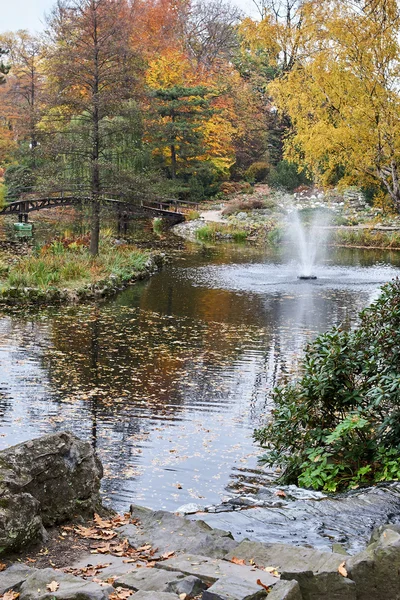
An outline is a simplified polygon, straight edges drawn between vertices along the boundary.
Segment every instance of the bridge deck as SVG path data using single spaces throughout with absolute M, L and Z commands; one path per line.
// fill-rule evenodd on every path
M 137 214 L 145 216 L 158 216 L 169 219 L 176 223 L 186 220 L 184 211 L 198 207 L 198 203 L 184 202 L 173 200 L 167 202 L 163 201 L 143 201 L 139 204 L 135 204 L 122 200 L 101 197 L 100 202 L 103 204 L 115 207 L 121 215 Z M 0 211 L 0 215 L 14 214 L 23 215 L 33 212 L 49 208 L 79 204 L 91 202 L 90 198 L 71 195 L 61 195 L 57 196 L 50 196 L 37 198 L 33 197 L 26 198 L 10 203 Z M 173 206 L 174 210 L 170 210 Z

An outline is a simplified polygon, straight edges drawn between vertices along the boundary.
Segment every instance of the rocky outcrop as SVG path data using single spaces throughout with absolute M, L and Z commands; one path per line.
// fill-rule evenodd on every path
M 3 553 L 10 550 L 17 550 L 42 539 L 45 526 L 49 526 L 69 520 L 78 515 L 92 515 L 95 508 L 100 503 L 99 496 L 100 481 L 103 473 L 101 463 L 94 453 L 89 443 L 82 441 L 69 432 L 60 432 L 16 445 L 0 452 L 0 548 Z

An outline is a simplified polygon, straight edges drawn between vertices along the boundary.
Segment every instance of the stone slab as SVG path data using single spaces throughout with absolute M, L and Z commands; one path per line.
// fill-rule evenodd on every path
M 234 577 L 223 577 L 216 582 L 203 593 L 202 600 L 260 600 L 268 595 L 265 589 L 258 585 L 248 581 Z
M 301 594 L 300 587 L 297 581 L 279 581 L 274 587 L 268 595 L 268 600 L 304 600 Z
M 279 573 L 284 571 L 297 572 L 310 571 L 314 573 L 331 570 L 337 573 L 338 566 L 343 562 L 344 558 L 342 554 L 320 551 L 312 548 L 297 546 L 292 546 L 285 544 L 265 544 L 247 540 L 243 540 L 234 550 L 226 555 L 226 560 L 230 560 L 234 557 L 245 560 L 249 564 L 251 560 L 260 567 L 275 567 Z
M 175 595 L 177 594 L 163 592 L 141 591 L 139 591 L 132 597 L 136 600 L 178 600 L 179 596 Z
M 212 584 L 219 579 L 223 577 L 237 578 L 252 583 L 256 585 L 257 579 L 261 579 L 264 584 L 268 586 L 274 585 L 277 581 L 277 578 L 266 572 L 252 567 L 234 564 L 225 560 L 214 559 L 208 557 L 190 554 L 184 554 L 156 564 L 156 568 L 182 572 L 188 575 L 193 575 L 201 579 L 208 584 Z
M 197 577 L 193 576 L 187 576 L 182 579 L 176 580 L 169 583 L 166 590 L 168 592 L 174 593 L 178 595 L 185 594 L 190 598 L 200 595 L 203 590 L 207 589 L 207 585 L 203 581 Z
M 0 571 L 0 595 L 2 595 L 7 591 L 11 590 L 18 591 L 23 582 L 27 579 L 27 577 L 33 573 L 36 570 L 23 564 L 14 564 L 1 573 Z
M 238 542 L 234 541 L 230 533 L 217 529 L 213 529 L 201 520 L 193 521 L 166 511 L 153 511 L 146 508 L 132 505 L 131 510 L 132 516 L 140 521 L 140 526 L 126 525 L 121 528 L 121 536 L 127 537 L 132 546 L 138 547 L 147 544 L 157 547 L 161 554 L 169 551 L 184 552 L 221 558 L 236 547 Z
M 168 585 L 169 584 L 185 577 L 185 576 L 182 572 L 172 571 L 165 571 L 160 569 L 150 568 L 152 569 L 142 568 L 124 575 L 115 580 L 113 584 L 116 587 L 124 587 L 136 591 L 142 590 L 145 591 L 158 591 L 162 592 L 167 591 L 172 591 L 167 589 Z
M 109 600 L 109 595 L 114 592 L 114 588 L 110 585 L 102 586 L 96 583 L 68 574 L 49 568 L 45 569 L 38 569 L 25 580 L 20 589 L 20 593 L 19 600 Z M 59 584 L 59 590 L 52 592 L 47 590 L 47 585 L 55 581 Z
M 94 566 L 106 564 L 110 564 L 110 566 L 100 570 L 100 571 L 96 577 L 105 580 L 110 577 L 113 576 L 119 577 L 136 569 L 135 564 L 123 562 L 127 558 L 104 554 L 106 555 L 97 554 L 99 555 L 89 553 L 84 555 L 70 566 L 75 569 L 81 569 L 90 566 Z

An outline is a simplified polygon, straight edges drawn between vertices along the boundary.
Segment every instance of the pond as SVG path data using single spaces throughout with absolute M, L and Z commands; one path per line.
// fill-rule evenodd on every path
M 376 254 L 371 251 L 332 249 L 316 281 L 298 281 L 295 269 L 274 252 L 245 246 L 221 246 L 217 247 L 191 246 L 151 279 L 127 289 L 111 301 L 95 305 L 57 308 L 0 317 L 0 448 L 50 432 L 67 429 L 92 442 L 106 467 L 102 490 L 106 502 L 118 510 L 126 510 L 131 502 L 169 511 L 192 501 L 204 505 L 219 503 L 226 494 L 251 491 L 274 476 L 257 465 L 259 450 L 252 440 L 252 433 L 270 410 L 272 388 L 279 380 L 294 376 L 304 343 L 320 332 L 339 322 L 350 327 L 360 310 L 377 295 L 380 285 L 399 274 L 400 254 Z

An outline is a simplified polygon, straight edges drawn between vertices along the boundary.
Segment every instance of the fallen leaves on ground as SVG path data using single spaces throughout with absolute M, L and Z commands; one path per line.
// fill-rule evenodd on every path
M 277 577 L 278 577 L 279 579 L 280 575 L 276 567 L 266 567 L 265 566 L 264 571 L 270 573 L 272 576 Z
M 0 572 L 5 570 L 6 569 L 7 565 L 3 563 L 0 563 Z
M 8 590 L 10 591 L 5 592 L 2 597 L 2 600 L 16 600 L 18 599 L 20 595 L 19 593 L 12 590 Z
M 130 597 L 133 593 L 133 590 L 127 589 L 128 588 L 117 587 L 114 593 L 113 593 L 109 596 L 109 600 L 125 600 Z
M 348 575 L 348 573 L 345 567 L 345 561 L 341 563 L 338 568 L 338 573 L 344 577 L 347 577 Z
M 262 587 L 269 593 L 271 588 L 269 587 L 271 586 L 268 586 L 262 583 L 260 579 L 257 579 L 257 585 L 261 586 Z
M 246 564 L 244 559 L 240 559 L 236 557 L 232 557 L 231 562 L 235 564 L 241 565 L 245 565 Z
M 85 567 L 79 568 L 75 568 L 69 567 L 64 569 L 64 572 L 70 574 L 86 578 L 90 578 L 94 577 L 100 573 L 101 573 L 101 570 L 110 566 L 111 566 L 111 563 L 104 563 L 106 564 L 88 565 Z
M 50 582 L 52 583 L 47 584 L 46 589 L 51 592 L 56 592 L 59 588 L 59 583 L 55 581 Z

